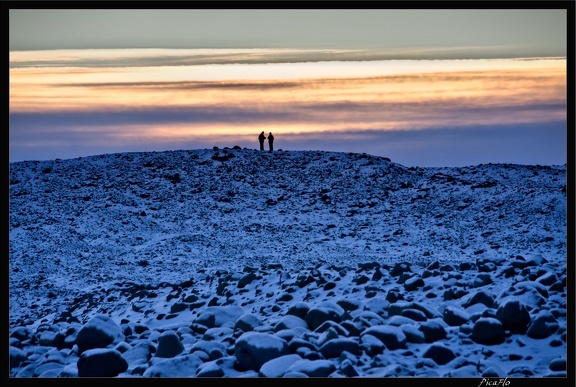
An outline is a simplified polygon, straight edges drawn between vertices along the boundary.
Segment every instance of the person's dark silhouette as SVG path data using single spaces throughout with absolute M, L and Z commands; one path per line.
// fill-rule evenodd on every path
M 264 131 L 262 131 L 258 138 L 260 145 L 260 150 L 264 150 L 264 141 L 266 138 L 264 134 Z
M 268 139 L 269 147 L 269 151 L 272 152 L 273 150 L 273 145 L 274 137 L 271 132 L 269 132 Z

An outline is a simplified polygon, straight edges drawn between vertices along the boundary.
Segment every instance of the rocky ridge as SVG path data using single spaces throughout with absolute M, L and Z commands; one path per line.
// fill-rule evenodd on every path
M 310 151 L 261 152 L 236 148 L 115 154 L 67 160 L 31 161 L 10 164 L 10 376 L 155 376 L 172 368 L 191 376 L 559 376 L 566 374 L 566 166 L 532 166 L 493 164 L 456 168 L 406 168 L 385 158 L 362 154 Z M 90 368 L 92 355 L 114 365 L 111 369 Z M 251 341 L 272 343 L 269 351 Z M 161 361 L 175 362 L 173 366 L 154 366 Z M 549 350 L 540 353 L 543 340 Z

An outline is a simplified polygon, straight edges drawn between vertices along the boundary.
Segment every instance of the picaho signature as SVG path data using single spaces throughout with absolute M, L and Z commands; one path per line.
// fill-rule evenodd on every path
M 492 379 L 482 378 L 482 379 L 478 387 L 505 387 L 510 385 L 510 381 L 506 378 L 502 379 Z

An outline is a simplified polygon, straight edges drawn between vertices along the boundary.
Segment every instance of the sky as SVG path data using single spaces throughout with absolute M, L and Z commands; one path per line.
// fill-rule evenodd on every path
M 482 163 L 565 164 L 567 151 L 566 9 L 510 9 L 506 10 L 410 9 L 319 9 L 125 10 L 41 10 L 13 9 L 9 11 L 10 84 L 9 160 L 62 159 L 117 152 L 234 147 L 258 148 L 257 135 L 262 131 L 275 134 L 275 149 L 361 152 L 388 157 L 406 166 L 464 166 Z

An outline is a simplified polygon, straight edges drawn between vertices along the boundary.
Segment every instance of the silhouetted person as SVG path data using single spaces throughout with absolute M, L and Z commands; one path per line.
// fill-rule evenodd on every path
M 260 145 L 260 150 L 264 150 L 264 141 L 266 138 L 264 134 L 264 131 L 262 131 L 258 138 Z
M 273 150 L 273 145 L 274 137 L 271 132 L 269 132 L 268 139 L 269 147 L 269 151 L 272 152 Z

